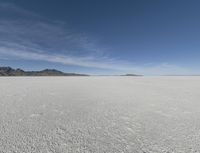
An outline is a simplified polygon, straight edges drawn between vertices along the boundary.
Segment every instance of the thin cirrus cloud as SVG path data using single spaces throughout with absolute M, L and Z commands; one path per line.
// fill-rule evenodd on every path
M 129 62 L 121 60 L 115 57 L 115 58 L 108 55 L 106 47 L 100 47 L 100 45 L 85 35 L 73 32 L 64 22 L 50 21 L 33 12 L 26 10 L 11 3 L 0 3 L 0 12 L 14 14 L 15 18 L 9 17 L 2 18 L 0 21 L 0 59 L 4 59 L 8 60 L 12 58 L 19 59 L 41 61 L 64 64 L 65 65 L 73 65 L 77 66 L 101 69 L 109 69 L 121 73 L 129 73 L 152 74 L 184 74 L 191 73 L 188 69 L 178 66 L 170 64 L 164 63 L 159 64 L 155 65 L 145 65 L 140 66 L 134 65 Z
M 75 65 L 89 67 L 101 67 L 103 60 L 107 59 L 110 61 L 104 51 L 104 49 L 99 47 L 85 35 L 72 32 L 64 23 L 60 22 L 51 22 L 44 19 L 43 21 L 39 20 L 35 13 L 28 12 L 28 18 L 25 9 L 20 10 L 20 8 L 12 4 L 0 4 L 0 8 L 2 8 L 7 11 L 16 12 L 18 19 L 13 20 L 9 19 L 0 19 L 0 46 L 1 44 L 0 53 L 3 55 L 26 59 L 38 60 L 42 60 L 52 62 L 58 62 L 58 63 Z M 33 55 L 31 59 L 29 55 Z M 101 61 L 101 64 L 97 62 L 97 61 Z M 20 19 L 18 16 L 20 14 Z M 29 19 L 31 15 L 31 20 Z M 37 57 L 38 58 L 32 58 Z
M 0 55 L 3 56 L 21 59 L 32 60 L 37 60 L 50 62 L 54 62 L 69 65 L 74 65 L 78 66 L 98 68 L 105 69 L 113 69 L 117 70 L 124 69 L 116 60 L 109 57 L 105 55 L 104 50 L 98 47 L 85 36 L 79 34 L 75 34 L 69 31 L 64 29 L 61 25 L 57 25 L 39 21 L 29 21 L 29 22 L 22 20 L 12 21 L 14 20 L 6 20 L 4 21 L 0 21 Z
M 30 48 L 16 44 L 10 44 L 10 43 L 6 46 L 1 46 L 0 49 L 0 54 L 5 56 L 16 57 L 19 59 L 38 60 L 42 61 L 53 62 L 70 65 L 74 65 L 86 67 L 90 67 L 106 69 L 124 69 L 119 67 L 119 64 L 117 67 L 117 63 L 114 64 L 115 61 L 111 59 L 97 59 L 92 56 L 77 57 L 73 56 L 58 54 L 48 54 L 39 50 L 31 48 Z M 101 60 L 106 60 L 106 62 L 104 61 Z M 9 46 L 14 46 L 12 47 Z

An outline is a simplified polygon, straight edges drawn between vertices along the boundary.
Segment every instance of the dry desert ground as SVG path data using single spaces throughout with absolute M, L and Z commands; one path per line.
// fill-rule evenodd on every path
M 89 77 L 0 77 L 0 153 L 200 153 L 200 77 L 167 76 L 157 77 L 96 77 L 93 76 Z

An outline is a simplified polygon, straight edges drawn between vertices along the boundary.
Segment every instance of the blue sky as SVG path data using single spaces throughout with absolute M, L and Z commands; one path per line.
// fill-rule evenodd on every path
M 28 70 L 40 70 L 46 68 L 55 68 L 67 72 L 72 72 L 94 74 L 117 74 L 132 73 L 148 75 L 183 74 L 189 75 L 196 74 L 200 74 L 200 42 L 200 8 L 200 1 L 196 0 L 132 0 L 63 0 L 56 1 L 54 0 L 43 0 L 39 1 L 31 0 L 0 0 L 0 66 L 11 66 L 15 68 L 19 67 Z

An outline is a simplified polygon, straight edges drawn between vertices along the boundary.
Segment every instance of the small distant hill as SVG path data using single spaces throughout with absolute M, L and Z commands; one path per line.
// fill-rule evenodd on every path
M 14 69 L 10 67 L 0 67 L 0 76 L 90 76 L 85 74 L 69 73 L 65 73 L 61 71 L 59 71 L 55 69 L 47 69 L 40 71 L 25 71 L 21 69 Z
M 123 75 L 120 76 L 143 76 L 143 75 L 131 74 L 127 74 Z

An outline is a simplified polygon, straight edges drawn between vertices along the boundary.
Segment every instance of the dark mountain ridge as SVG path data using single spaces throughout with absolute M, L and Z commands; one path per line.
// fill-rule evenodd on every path
M 19 69 L 14 69 L 10 67 L 0 67 L 0 76 L 90 76 L 85 74 L 69 73 L 65 73 L 61 71 L 59 71 L 55 69 L 45 69 L 41 71 L 24 71 L 24 70 L 17 68 Z

